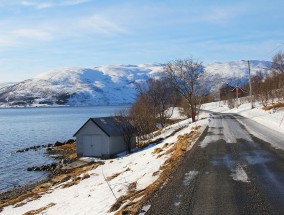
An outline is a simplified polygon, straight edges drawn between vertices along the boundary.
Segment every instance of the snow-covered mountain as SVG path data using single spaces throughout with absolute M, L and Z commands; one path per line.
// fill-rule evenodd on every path
M 89 68 L 68 68 L 40 75 L 40 76 L 18 83 L 4 86 L 0 88 L 0 107 L 31 106 L 62 105 L 69 105 L 73 106 L 80 105 L 116 105 L 132 103 L 135 99 L 136 95 L 136 83 L 143 83 L 149 78 L 158 77 L 163 70 L 163 64 L 143 64 L 141 65 L 112 65 Z M 241 61 L 237 62 L 217 63 L 212 63 L 205 66 L 205 73 L 208 79 L 212 78 L 217 79 L 217 82 L 211 82 L 210 90 L 218 90 L 223 83 L 237 84 L 246 83 L 248 80 L 248 67 L 247 63 Z M 251 61 L 251 72 L 252 76 L 257 70 L 268 71 L 272 63 L 265 61 Z
M 87 68 L 72 68 L 64 69 L 49 73 L 43 74 L 32 79 L 26 80 L 17 84 L 0 89 L 0 107 L 21 106 L 34 106 L 57 105 L 115 105 L 132 103 L 135 99 L 136 95 L 136 83 L 144 82 L 146 80 L 150 77 L 157 76 L 162 70 L 162 65 L 150 64 L 144 64 L 142 65 L 116 65 Z
M 16 84 L 18 82 L 2 82 L 4 83 L 0 83 L 0 90 L 4 90 L 2 88 L 8 87 Z
M 230 61 L 232 62 L 220 63 L 220 62 L 208 64 L 205 66 L 205 70 L 207 74 L 208 77 L 213 77 L 217 79 L 217 83 L 216 84 L 218 90 L 221 84 L 227 84 L 227 83 L 233 86 L 236 85 L 242 86 L 243 84 L 248 83 L 249 75 L 248 69 L 248 65 L 247 61 Z M 251 61 L 250 62 L 250 70 L 251 76 L 255 75 L 257 71 L 261 71 L 265 74 L 270 72 L 271 67 L 272 63 L 268 61 L 263 61 L 253 60 Z M 216 88 L 215 86 L 211 86 L 211 90 Z

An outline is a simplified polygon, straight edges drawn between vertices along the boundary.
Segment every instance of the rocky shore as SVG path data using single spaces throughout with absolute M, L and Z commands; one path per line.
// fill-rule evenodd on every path
M 27 193 L 32 192 L 35 188 L 40 186 L 46 183 L 51 183 L 52 186 L 55 183 L 51 180 L 55 177 L 62 174 L 62 167 L 67 164 L 68 164 L 77 160 L 76 151 L 76 143 L 74 139 L 70 139 L 62 143 L 58 141 L 53 144 L 42 145 L 38 146 L 34 146 L 18 150 L 16 153 L 22 153 L 26 152 L 30 150 L 35 150 L 46 149 L 46 155 L 51 157 L 56 158 L 57 162 L 50 164 L 39 166 L 35 166 L 27 168 L 27 171 L 48 171 L 49 173 L 46 179 L 38 181 L 34 183 L 28 184 L 18 187 L 16 187 L 10 190 L 0 193 L 0 213 L 1 211 L 1 205 L 6 202 L 16 198 Z M 62 180 L 69 180 L 66 178 Z

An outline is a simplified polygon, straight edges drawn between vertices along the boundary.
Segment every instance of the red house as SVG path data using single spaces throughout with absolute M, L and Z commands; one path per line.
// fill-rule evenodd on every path
M 249 94 L 248 93 L 248 92 L 242 88 L 237 86 L 238 87 L 233 88 L 232 92 L 234 96 L 235 97 L 239 97 L 237 98 L 243 97 Z

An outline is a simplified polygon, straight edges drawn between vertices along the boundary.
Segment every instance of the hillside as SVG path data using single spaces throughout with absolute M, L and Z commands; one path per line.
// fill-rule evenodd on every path
M 135 88 L 137 83 L 142 83 L 149 78 L 157 77 L 163 70 L 163 64 L 142 64 L 140 65 L 111 65 L 88 68 L 69 68 L 43 74 L 32 79 L 26 80 L 22 82 L 5 86 L 0 88 L 0 107 L 36 106 L 43 106 L 66 105 L 74 106 L 103 105 L 113 105 L 130 104 L 135 100 L 136 92 Z M 208 79 L 214 79 L 218 80 L 209 86 L 210 91 L 219 89 L 222 84 L 229 83 L 233 85 L 245 83 L 248 81 L 248 68 L 246 63 L 241 61 L 221 63 L 212 63 L 205 66 L 205 80 L 208 84 Z M 265 61 L 251 61 L 251 73 L 253 74 L 258 70 L 268 71 L 272 63 Z

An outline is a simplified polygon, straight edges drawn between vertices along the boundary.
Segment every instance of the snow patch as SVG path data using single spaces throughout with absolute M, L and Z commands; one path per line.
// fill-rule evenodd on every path
M 198 173 L 198 171 L 191 171 L 187 173 L 186 172 L 184 177 L 183 184 L 185 186 L 189 186 L 189 185 L 193 179 Z
M 143 205 L 141 212 L 140 211 L 139 215 L 143 215 L 146 214 L 149 209 L 150 209 L 151 205 L 145 205 L 144 207 Z
M 242 167 L 242 166 L 238 164 L 236 168 L 232 170 L 230 171 L 232 171 L 231 175 L 233 179 L 233 180 L 237 181 L 246 182 L 251 182 L 248 179 L 248 177 L 245 171 Z
M 173 204 L 177 207 L 182 203 L 180 202 L 176 202 Z

